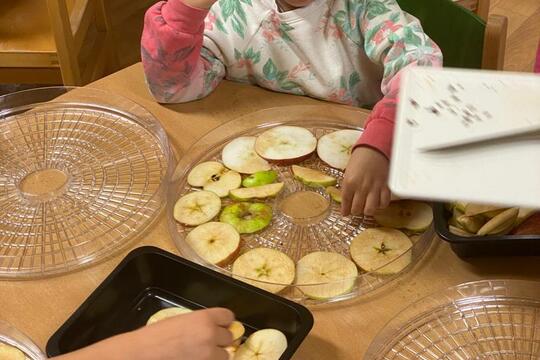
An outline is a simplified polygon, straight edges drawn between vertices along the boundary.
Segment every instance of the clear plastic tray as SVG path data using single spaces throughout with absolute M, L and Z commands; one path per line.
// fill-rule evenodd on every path
M 156 119 L 142 107 L 121 96 L 87 88 L 50 87 L 24 91 L 0 97 L 0 278 L 26 278 L 48 276 L 72 271 L 112 256 L 143 231 L 155 217 L 164 202 L 166 181 L 172 169 L 169 145 L 165 132 Z
M 289 167 L 273 166 L 279 175 L 279 180 L 285 183 L 284 189 L 276 198 L 265 201 L 273 207 L 274 214 L 271 225 L 259 233 L 242 237 L 242 251 L 257 247 L 267 247 L 282 251 L 296 261 L 303 256 L 315 251 L 327 251 L 336 252 L 349 257 L 349 245 L 352 239 L 367 226 L 374 225 L 373 219 L 365 221 L 357 217 L 341 217 L 339 205 L 331 201 L 324 191 L 306 187 L 294 178 Z M 318 138 L 324 134 L 341 129 L 358 129 L 352 120 L 339 119 L 321 114 L 319 106 L 292 106 L 265 110 L 250 114 L 221 126 L 204 136 L 186 153 L 177 166 L 169 192 L 168 215 L 171 235 L 182 254 L 192 260 L 230 275 L 231 266 L 223 268 L 207 263 L 194 252 L 184 239 L 187 234 L 192 228 L 183 226 L 175 221 L 172 215 L 174 203 L 180 197 L 194 190 L 187 183 L 187 175 L 194 166 L 204 161 L 214 160 L 220 161 L 222 148 L 232 140 L 241 136 L 254 136 L 270 128 L 283 124 L 302 126 L 312 131 Z M 355 279 L 353 288 L 346 293 L 333 298 L 313 300 L 305 296 L 303 291 L 310 287 L 336 287 L 351 281 L 349 278 L 338 282 L 319 284 L 295 284 L 284 289 L 279 294 L 296 301 L 308 304 L 317 304 L 347 299 L 370 292 L 391 281 L 411 268 L 422 256 L 434 237 L 431 229 L 417 239 L 413 247 L 404 256 L 412 255 L 412 263 L 398 275 L 378 275 L 374 273 L 362 273 Z M 280 211 L 280 203 L 292 193 L 300 190 L 315 191 L 327 199 L 328 207 L 311 218 L 300 218 L 292 219 Z M 300 165 L 321 170 L 338 178 L 341 183 L 342 172 L 331 168 L 314 156 Z M 222 199 L 223 204 L 227 204 L 230 200 Z
M 407 308 L 385 326 L 370 346 L 365 356 L 365 360 L 427 360 L 446 359 L 450 360 L 481 359 L 520 359 L 535 360 L 540 359 L 540 282 L 509 280 L 487 280 L 462 284 L 425 298 Z
M 0 343 L 6 344 L 14 347 L 18 349 L 24 353 L 27 359 L 32 360 L 45 360 L 46 358 L 45 354 L 25 335 L 9 324 L 4 322 L 0 321 Z

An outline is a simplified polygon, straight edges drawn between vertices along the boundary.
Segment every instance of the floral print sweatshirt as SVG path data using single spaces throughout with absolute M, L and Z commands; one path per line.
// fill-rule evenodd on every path
M 358 145 L 371 147 L 390 157 L 400 72 L 408 66 L 442 66 L 442 55 L 440 49 L 423 31 L 418 20 L 402 11 L 395 0 L 314 0 L 309 6 L 286 12 L 279 12 L 274 0 L 218 0 L 209 11 L 191 7 L 178 0 L 170 0 L 157 3 L 147 11 L 141 47 L 143 66 L 150 91 L 159 102 L 170 103 L 185 102 L 201 98 L 212 92 L 223 78 L 235 81 L 254 84 L 271 90 L 316 98 L 356 106 L 374 106 Z

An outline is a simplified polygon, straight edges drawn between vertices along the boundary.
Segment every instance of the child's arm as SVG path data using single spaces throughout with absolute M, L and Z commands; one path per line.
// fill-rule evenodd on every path
M 365 0 L 358 19 L 364 39 L 364 48 L 366 53 L 373 62 L 384 65 L 384 72 L 381 88 L 384 95 L 383 99 L 377 103 L 365 124 L 365 129 L 354 150 L 345 175 L 343 190 L 342 212 L 346 215 L 351 213 L 357 215 L 373 215 L 376 209 L 386 207 L 390 201 L 390 192 L 387 186 L 387 180 L 399 86 L 400 72 L 409 66 L 442 66 L 442 53 L 436 44 L 424 33 L 418 20 L 408 15 L 402 11 L 395 0 Z
M 234 315 L 227 309 L 216 308 L 197 311 L 163 320 L 149 326 L 145 326 L 137 330 L 115 336 L 99 342 L 74 352 L 51 359 L 52 360 L 87 360 L 104 359 L 154 360 L 173 359 L 206 360 L 226 360 L 230 357 L 224 348 L 232 344 L 233 337 L 228 327 L 234 319 Z
M 203 46 L 204 20 L 208 12 L 207 8 L 213 4 L 213 0 L 170 0 L 160 2 L 151 7 L 146 13 L 141 44 L 142 61 L 148 85 L 153 95 L 159 102 L 170 103 L 185 102 L 201 98 L 209 94 L 214 89 L 225 74 L 225 68 L 223 64 L 216 56 Z

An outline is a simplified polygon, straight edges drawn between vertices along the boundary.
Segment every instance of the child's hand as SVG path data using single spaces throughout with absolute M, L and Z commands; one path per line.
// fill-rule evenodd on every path
M 229 355 L 224 348 L 233 344 L 233 335 L 227 328 L 234 320 L 234 314 L 226 309 L 214 308 L 194 312 L 169 318 L 131 332 L 122 334 L 102 341 L 77 351 L 58 357 L 53 360 L 84 360 L 107 359 L 152 360 L 175 360 L 179 359 L 200 360 L 229 360 Z
M 231 345 L 233 340 L 232 334 L 227 327 L 235 320 L 232 312 L 226 309 L 214 308 L 186 314 L 166 319 L 149 326 L 140 329 L 132 333 L 133 342 L 132 346 L 135 350 L 129 359 L 153 360 L 178 359 L 203 360 L 228 360 L 229 356 L 223 348 Z
M 368 147 L 358 147 L 353 151 L 346 170 L 343 183 L 342 200 L 342 213 L 345 217 L 351 214 L 357 216 L 373 216 L 376 210 L 387 207 L 390 202 L 391 194 L 387 184 L 389 169 L 389 160 L 379 152 Z

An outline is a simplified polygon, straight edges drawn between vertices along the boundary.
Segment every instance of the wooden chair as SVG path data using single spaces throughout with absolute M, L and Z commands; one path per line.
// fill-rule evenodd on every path
M 402 9 L 416 17 L 420 20 L 425 31 L 442 49 L 444 57 L 444 63 L 446 67 L 452 67 L 477 69 L 503 70 L 508 23 L 508 19 L 504 16 L 490 15 L 486 21 L 474 13 L 450 0 L 397 0 Z
M 453 1 L 464 7 L 474 12 L 479 16 L 486 21 L 488 20 L 489 13 L 490 7 L 490 0 L 455 0 Z
M 117 61 L 113 54 L 109 27 L 105 14 L 103 0 L 2 0 L 0 6 L 0 83 L 20 83 L 82 85 L 92 81 L 106 74 L 107 66 Z

